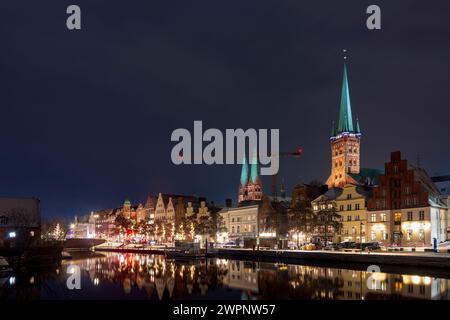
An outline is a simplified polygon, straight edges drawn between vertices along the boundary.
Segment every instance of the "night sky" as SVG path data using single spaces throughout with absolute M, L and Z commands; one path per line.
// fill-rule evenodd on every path
M 304 148 L 304 155 L 298 159 L 282 159 L 279 177 L 284 177 L 288 190 L 298 183 L 318 179 L 325 181 L 330 171 L 329 140 L 332 119 L 337 121 L 343 68 L 342 49 L 347 48 L 351 100 L 354 117 L 359 116 L 362 132 L 362 167 L 382 168 L 392 150 L 401 150 L 404 157 L 416 164 L 417 156 L 430 175 L 450 173 L 449 123 L 450 119 L 450 1 L 387 1 L 213 0 L 112 0 L 0 1 L 0 141 L 1 147 L 0 196 L 36 196 L 41 198 L 42 214 L 47 217 L 80 215 L 96 209 L 120 206 L 127 197 L 134 203 L 143 202 L 147 194 L 167 193 L 196 194 L 222 204 L 227 196 L 236 201 L 240 171 L 240 166 L 174 166 L 170 160 L 171 132 L 178 127 L 193 130 L 193 120 L 202 120 L 205 128 L 280 128 L 281 150 L 293 150 L 300 146 Z M 369 31 L 366 27 L 366 7 L 371 4 L 380 5 L 382 12 L 382 31 Z M 66 27 L 66 9 L 69 4 L 78 4 L 82 11 L 82 31 L 69 31 Z M 264 190 L 270 193 L 270 178 L 263 178 Z

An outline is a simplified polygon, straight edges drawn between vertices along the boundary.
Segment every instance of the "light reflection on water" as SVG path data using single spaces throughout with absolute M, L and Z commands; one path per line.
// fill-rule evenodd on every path
M 381 273 L 370 274 L 363 271 L 322 267 L 217 259 L 210 259 L 206 261 L 184 262 L 165 260 L 163 256 L 107 253 L 94 257 L 65 261 L 61 266 L 49 269 L 19 272 L 8 277 L 0 278 L 0 299 L 144 299 L 157 300 L 180 299 L 326 299 L 349 300 L 380 299 L 449 299 L 450 280 L 425 276 Z M 68 277 L 67 267 L 73 263 L 81 268 L 81 290 L 67 290 L 66 281 Z

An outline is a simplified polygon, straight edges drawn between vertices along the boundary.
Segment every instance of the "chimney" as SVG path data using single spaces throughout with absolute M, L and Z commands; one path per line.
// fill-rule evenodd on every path
M 232 207 L 232 199 L 228 198 L 226 200 L 225 198 L 226 207 Z

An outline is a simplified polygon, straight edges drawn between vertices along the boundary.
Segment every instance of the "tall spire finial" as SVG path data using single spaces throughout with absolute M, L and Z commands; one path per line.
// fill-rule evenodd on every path
M 343 57 L 344 61 L 347 60 L 347 49 L 344 48 L 342 51 L 343 53 Z
M 357 116 L 356 121 L 356 126 L 355 133 L 359 135 L 361 134 L 361 132 L 359 123 L 359 119 Z
M 342 84 L 341 98 L 339 116 L 338 133 L 347 132 L 354 132 L 350 99 L 347 70 L 347 65 L 344 63 L 343 81 Z

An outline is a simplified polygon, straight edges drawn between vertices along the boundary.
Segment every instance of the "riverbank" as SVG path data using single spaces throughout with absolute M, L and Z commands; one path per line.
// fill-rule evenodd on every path
M 341 264 L 387 265 L 387 266 L 425 268 L 429 268 L 450 270 L 450 254 L 444 253 L 422 252 L 372 252 L 370 253 L 364 252 L 310 251 L 298 250 L 259 250 L 231 248 L 219 249 L 215 252 L 208 253 L 208 256 L 216 256 L 219 258 L 232 258 L 244 260 L 292 263 L 317 262 L 325 262 Z M 113 247 L 101 246 L 95 248 L 96 251 L 126 253 L 155 254 L 164 255 L 166 248 L 150 247 Z
M 346 264 L 351 263 L 370 265 L 380 265 L 401 266 L 423 268 L 450 269 L 450 254 L 444 253 L 414 252 L 353 252 L 319 251 L 281 250 L 267 250 L 233 249 L 229 248 L 227 249 L 219 249 L 218 256 L 221 258 L 233 258 L 270 261 L 273 262 L 280 261 L 288 263 L 292 263 L 308 261 L 323 261 Z

